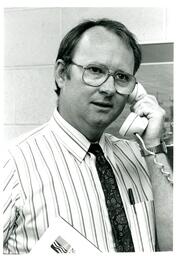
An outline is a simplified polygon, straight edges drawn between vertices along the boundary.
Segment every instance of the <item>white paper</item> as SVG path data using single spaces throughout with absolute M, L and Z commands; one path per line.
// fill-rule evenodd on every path
M 35 245 L 32 250 L 31 249 L 30 255 L 45 255 L 54 256 L 58 254 L 59 253 L 83 253 L 87 252 L 93 255 L 94 255 L 101 252 L 97 247 L 88 240 L 78 231 L 67 222 L 63 219 L 61 217 L 57 217 L 54 222 L 46 231 L 40 239 Z

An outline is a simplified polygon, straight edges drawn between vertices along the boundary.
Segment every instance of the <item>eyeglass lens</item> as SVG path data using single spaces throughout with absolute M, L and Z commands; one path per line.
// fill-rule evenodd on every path
M 107 67 L 96 65 L 88 65 L 88 66 L 84 68 L 83 76 L 83 80 L 87 85 L 94 86 L 99 86 L 105 82 L 109 77 L 111 74 L 114 78 L 114 84 L 117 92 L 123 94 L 130 94 L 134 88 L 136 81 L 135 77 L 131 75 L 120 70 L 119 70 L 114 73 L 110 73 Z

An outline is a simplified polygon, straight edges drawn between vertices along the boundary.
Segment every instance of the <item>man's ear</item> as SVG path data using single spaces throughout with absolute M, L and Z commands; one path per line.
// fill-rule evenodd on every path
M 62 87 L 65 79 L 65 64 L 63 60 L 62 59 L 58 59 L 55 64 L 54 71 L 55 81 L 56 79 L 57 84 L 60 88 Z

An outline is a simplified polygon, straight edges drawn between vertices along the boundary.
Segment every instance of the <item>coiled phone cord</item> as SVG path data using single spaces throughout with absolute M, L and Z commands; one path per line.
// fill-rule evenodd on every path
M 161 172 L 167 179 L 170 184 L 173 185 L 173 179 L 172 181 L 171 176 L 170 172 L 169 172 L 165 170 L 165 166 L 161 163 L 157 161 L 156 156 L 156 154 L 147 149 L 143 140 L 139 134 L 137 133 L 135 133 L 135 135 L 138 139 L 140 141 L 141 145 L 146 152 L 149 153 L 149 154 L 154 156 L 154 162 L 159 168 Z

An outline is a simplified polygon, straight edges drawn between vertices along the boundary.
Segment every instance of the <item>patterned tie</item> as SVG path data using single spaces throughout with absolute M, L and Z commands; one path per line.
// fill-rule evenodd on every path
M 134 247 L 131 234 L 127 220 L 122 200 L 119 191 L 115 177 L 111 166 L 108 161 L 107 161 L 101 148 L 99 144 L 97 143 L 92 143 L 89 148 L 89 152 L 93 153 L 96 157 L 96 166 L 103 191 L 105 196 L 106 204 L 108 210 L 108 214 L 110 219 L 115 245 L 116 251 L 119 252 L 129 252 L 134 251 Z

